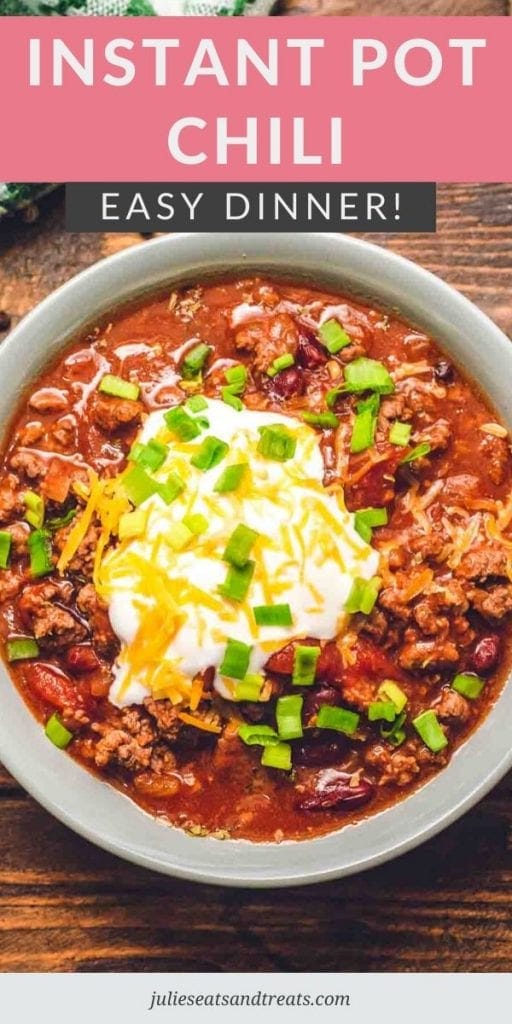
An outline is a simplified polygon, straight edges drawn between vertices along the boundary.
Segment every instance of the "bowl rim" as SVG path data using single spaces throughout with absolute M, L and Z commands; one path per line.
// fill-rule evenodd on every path
M 253 843 L 243 840 L 197 839 L 152 817 L 117 790 L 67 757 L 66 777 L 85 799 L 86 806 L 75 806 L 67 787 L 61 783 L 62 754 L 41 741 L 43 730 L 30 713 L 4 667 L 0 663 L 0 685 L 5 693 L 7 712 L 0 720 L 0 758 L 10 772 L 45 809 L 88 841 L 131 862 L 179 878 L 232 887 L 273 887 L 312 884 L 368 869 L 408 851 L 439 833 L 483 797 L 512 765 L 512 755 L 504 711 L 512 711 L 512 688 L 505 685 L 487 716 L 439 774 L 391 806 L 356 823 L 312 839 L 274 843 Z M 39 350 L 38 335 L 50 330 L 54 315 L 69 319 L 76 296 L 102 287 L 113 274 L 122 284 L 127 269 L 148 268 L 156 277 L 152 288 L 177 279 L 186 259 L 202 263 L 199 251 L 233 253 L 225 277 L 241 274 L 240 264 L 233 263 L 236 252 L 248 260 L 242 272 L 259 266 L 267 273 L 298 279 L 294 266 L 285 275 L 282 262 L 295 256 L 301 268 L 325 281 L 329 273 L 315 270 L 314 259 L 323 255 L 327 262 L 338 257 L 354 280 L 354 266 L 363 274 L 373 268 L 383 271 L 377 290 L 390 292 L 395 277 L 399 289 L 414 283 L 413 291 L 425 295 L 425 306 L 433 299 L 446 310 L 440 314 L 447 328 L 463 332 L 464 326 L 485 338 L 491 353 L 478 355 L 474 343 L 471 352 L 476 365 L 480 357 L 485 371 L 497 361 L 505 361 L 504 378 L 512 367 L 512 349 L 506 336 L 478 307 L 426 269 L 385 248 L 352 236 L 330 233 L 182 234 L 164 236 L 106 257 L 67 281 L 38 304 L 13 330 L 0 348 L 0 367 L 19 364 L 19 348 Z M 497 397 L 512 426 L 512 405 L 506 406 L 504 384 L 484 391 L 495 405 Z M 55 352 L 61 350 L 78 329 L 71 327 L 56 337 Z M 178 267 L 165 264 L 165 253 L 178 254 L 183 253 Z M 78 315 L 78 323 L 85 325 L 99 312 L 91 307 L 90 315 Z M 18 398 L 9 396 L 3 404 L 14 414 Z M 26 746 L 17 742 L 19 734 L 34 752 L 27 757 Z M 29 369 L 27 379 L 33 379 L 39 370 Z M 7 430 L 10 422 L 8 411 L 3 418 Z M 131 285 L 125 296 L 137 294 Z

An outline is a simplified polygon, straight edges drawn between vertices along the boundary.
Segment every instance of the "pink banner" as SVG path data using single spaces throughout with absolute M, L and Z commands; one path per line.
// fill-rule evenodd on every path
M 512 94 L 512 18 L 252 18 L 15 18 L 1 18 L 0 45 L 0 94 L 2 98 L 2 145 L 0 153 L 0 179 L 10 181 L 335 181 L 394 180 L 483 181 L 512 179 L 512 146 L 508 124 L 508 99 Z

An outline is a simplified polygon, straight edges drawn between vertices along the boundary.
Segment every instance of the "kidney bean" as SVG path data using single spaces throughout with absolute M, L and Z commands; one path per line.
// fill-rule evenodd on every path
M 305 388 L 305 382 L 300 368 L 293 366 L 280 372 L 274 377 L 268 380 L 267 388 L 270 394 L 276 397 L 284 399 L 288 399 L 296 395 L 303 395 Z
M 68 648 L 65 657 L 67 667 L 72 674 L 77 675 L 87 674 L 95 671 L 99 668 L 100 664 L 98 657 L 92 647 L 83 645 L 75 645 Z
M 312 810 L 339 809 L 351 810 L 368 802 L 374 794 L 374 787 L 368 780 L 362 779 L 357 785 L 351 786 L 350 781 L 351 776 L 347 773 L 333 769 L 326 769 L 317 776 L 314 789 L 301 796 L 297 805 L 299 809 L 307 811 Z
M 297 349 L 297 362 L 302 368 L 313 369 L 325 364 L 327 360 L 327 355 L 320 346 L 313 332 L 301 326 Z
M 445 360 L 439 360 L 434 367 L 434 374 L 436 379 L 444 383 L 450 383 L 454 377 L 454 369 L 452 364 Z
M 341 703 L 341 696 L 339 690 L 329 686 L 321 686 L 306 692 L 304 699 L 303 712 L 303 717 L 306 722 L 317 713 L 321 706 L 326 705 L 335 705 Z
M 471 668 L 477 673 L 481 675 L 486 675 L 492 672 L 498 661 L 500 654 L 500 637 L 494 633 L 481 638 L 477 643 L 475 648 L 471 656 Z
M 346 738 L 341 735 L 335 735 L 327 739 L 323 736 L 307 736 L 294 745 L 293 762 L 296 765 L 316 767 L 326 766 L 334 764 L 342 759 L 346 752 L 347 746 Z

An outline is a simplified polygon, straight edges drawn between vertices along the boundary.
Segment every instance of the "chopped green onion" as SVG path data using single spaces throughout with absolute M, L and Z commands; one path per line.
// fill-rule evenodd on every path
M 223 555 L 223 560 L 239 568 L 243 568 L 248 561 L 251 550 L 259 535 L 257 532 L 242 524 L 238 524 L 229 539 Z
M 420 737 L 428 748 L 435 754 L 445 748 L 448 744 L 448 740 L 444 731 L 441 726 L 435 713 L 432 709 L 428 709 L 413 719 L 412 724 Z
M 146 444 L 142 444 L 138 443 L 133 445 L 127 460 L 132 461 L 146 469 L 154 471 L 158 470 L 164 463 L 169 452 L 169 447 L 153 439 Z
M 45 735 L 54 745 L 60 749 L 66 748 L 70 743 L 73 738 L 73 733 L 68 730 L 61 722 L 55 712 L 48 720 L 45 727 Z
M 192 440 L 199 436 L 201 432 L 201 427 L 199 423 L 190 416 L 182 406 L 177 406 L 167 411 L 164 416 L 165 421 L 168 428 L 178 440 L 185 442 Z
M 77 507 L 70 509 L 61 517 L 51 519 L 46 521 L 46 528 L 52 531 L 52 532 L 60 529 L 70 524 L 77 514 Z
M 266 747 L 279 744 L 279 737 L 276 731 L 271 726 L 260 724 L 255 725 L 244 723 L 239 727 L 238 734 L 246 745 L 257 745 Z
M 378 721 L 382 720 L 393 723 L 397 715 L 397 710 L 395 704 L 391 701 L 379 701 L 371 702 L 368 707 L 368 717 L 369 721 Z
M 0 568 L 3 569 L 7 568 L 9 561 L 12 543 L 12 537 L 10 532 L 1 530 L 0 533 Z
M 122 486 L 130 502 L 135 506 L 139 506 L 158 491 L 159 487 L 158 483 L 150 477 L 142 467 L 136 463 L 131 470 L 123 477 Z
M 380 577 L 374 577 L 369 580 L 355 577 L 345 605 L 345 610 L 350 614 L 354 614 L 358 612 L 369 615 L 375 605 L 382 582 Z
M 266 426 L 259 428 L 260 438 L 257 448 L 258 453 L 264 457 L 275 461 L 284 462 L 290 460 L 295 455 L 296 445 L 296 440 L 286 427 L 281 426 L 280 424 Z
M 45 530 L 37 529 L 28 536 L 28 544 L 30 559 L 30 567 L 32 576 L 37 577 L 46 575 L 53 571 L 52 552 L 49 533 Z
M 388 394 L 393 392 L 395 388 L 394 383 L 385 365 L 373 359 L 361 357 L 348 364 L 345 368 L 345 390 L 349 392 L 359 392 L 369 390 L 382 394 Z
M 406 720 L 406 716 L 405 712 L 401 712 L 396 718 L 394 722 L 390 725 L 386 725 L 382 721 L 380 728 L 380 736 L 393 746 L 398 747 L 406 740 L 406 733 L 403 727 Z
M 202 513 L 191 513 L 183 517 L 183 524 L 195 535 L 199 535 L 205 532 L 208 528 L 208 520 Z
M 293 621 L 291 611 L 289 604 L 276 604 L 272 605 L 263 605 L 253 607 L 253 613 L 257 625 L 262 626 L 291 626 Z
M 244 679 L 247 673 L 252 648 L 248 645 L 235 639 L 228 638 L 223 660 L 219 668 L 220 674 L 232 678 L 240 680 Z
M 472 673 L 459 673 L 454 678 L 450 686 L 463 696 L 471 700 L 476 699 L 479 697 L 485 685 L 485 681 L 477 675 Z
M 377 418 L 380 402 L 380 398 L 378 394 L 372 394 L 369 398 L 356 404 L 356 415 L 353 425 L 350 447 L 350 451 L 355 454 L 364 451 L 372 445 L 374 441 L 377 422 Z
M 237 411 L 242 411 L 244 407 L 243 403 L 236 393 L 235 393 L 229 385 L 221 389 L 222 400 Z
M 391 701 L 395 706 L 397 713 L 401 713 L 407 704 L 408 698 L 402 689 L 392 680 L 385 680 L 380 686 L 377 693 L 377 697 L 382 700 Z
M 303 696 L 294 694 L 281 697 L 277 700 L 276 709 L 276 720 L 280 739 L 285 740 L 291 740 L 303 737 L 302 718 Z
M 292 766 L 292 756 L 290 743 L 279 743 L 278 744 L 265 746 L 262 753 L 261 762 L 263 766 L 286 771 L 290 771 Z
M 125 513 L 120 516 L 117 530 L 117 534 L 120 541 L 142 536 L 146 529 L 148 513 L 146 509 L 138 508 L 133 511 Z
M 257 674 L 247 674 L 245 678 L 237 683 L 235 687 L 235 699 L 238 701 L 247 701 L 258 702 L 264 682 L 264 676 Z
M 371 540 L 374 527 L 386 525 L 388 521 L 388 516 L 387 509 L 383 507 L 381 508 L 369 507 L 355 511 L 354 519 L 354 528 L 368 544 Z
M 405 456 L 400 460 L 401 464 L 410 463 L 429 454 L 431 447 L 429 443 L 423 442 L 414 448 Z
M 400 446 L 406 446 L 408 445 L 412 430 L 412 425 L 408 423 L 399 421 L 395 421 L 392 425 L 389 432 L 389 439 L 390 443 Z
M 173 472 L 169 474 L 166 482 L 157 484 L 157 493 L 164 502 L 167 505 L 171 504 L 183 491 L 185 487 L 184 483 L 178 475 Z
M 34 492 L 29 490 L 23 494 L 23 501 L 26 508 L 25 519 L 30 525 L 36 529 L 41 529 L 43 525 L 45 517 L 45 504 L 43 498 Z
M 242 602 L 245 598 L 249 589 L 255 567 L 255 562 L 248 560 L 242 568 L 235 565 L 230 565 L 224 582 L 218 586 L 218 590 L 221 595 L 231 600 L 238 602 Z
M 214 348 L 203 343 L 199 343 L 186 354 L 181 367 L 182 375 L 185 379 L 190 379 L 196 377 L 202 370 L 210 354 Z
M 295 361 L 294 355 L 290 353 L 286 353 L 276 358 L 266 372 L 268 376 L 273 377 L 283 370 L 284 370 L 294 365 Z
M 319 710 L 317 715 L 316 726 L 321 729 L 327 729 L 343 733 L 347 735 L 353 735 L 356 731 L 358 727 L 361 715 L 346 708 L 327 705 L 322 705 Z
M 321 341 L 331 355 L 335 354 L 345 347 L 352 343 L 352 340 L 347 333 L 341 326 L 338 321 L 334 319 L 330 319 L 323 323 L 319 329 L 319 335 Z
M 197 416 L 195 417 L 195 421 L 201 428 L 202 429 L 209 429 L 210 425 L 210 423 L 208 419 L 204 416 Z
M 326 402 L 327 407 L 332 410 L 335 406 L 338 398 L 342 395 L 346 394 L 346 389 L 343 387 L 336 387 L 327 391 L 325 396 Z
M 336 429 L 339 424 L 338 418 L 332 411 L 322 413 L 303 412 L 302 416 L 302 420 L 309 425 L 318 427 L 322 429 Z
M 35 658 L 39 657 L 39 647 L 35 639 L 26 637 L 16 637 L 8 640 L 6 646 L 6 654 L 8 662 L 14 662 L 20 660 Z
M 183 523 L 177 522 L 179 523 L 173 523 L 169 531 L 166 535 L 166 541 L 174 551 L 181 551 L 189 544 L 193 537 L 192 531 Z
M 245 366 L 239 363 L 238 365 L 230 367 L 226 370 L 224 375 L 232 394 L 242 394 L 247 383 L 247 370 Z
M 205 398 L 201 395 L 193 395 L 188 398 L 184 404 L 189 411 L 194 413 L 198 412 L 203 411 L 208 408 L 208 404 Z
M 216 493 L 226 493 L 234 491 L 238 488 L 248 468 L 248 463 L 239 463 L 226 467 L 216 482 L 213 489 Z
M 110 396 L 117 397 L 122 399 L 134 401 L 138 400 L 140 393 L 140 388 L 138 384 L 123 379 L 114 375 L 106 374 L 102 379 L 99 385 L 99 391 Z
M 294 652 L 294 656 L 292 678 L 292 684 L 296 686 L 308 686 L 313 685 L 315 679 L 317 664 L 321 651 L 320 646 L 297 645 Z
M 227 443 L 211 435 L 204 438 L 198 451 L 190 460 L 191 464 L 203 472 L 213 468 L 220 463 L 225 456 L 229 448 Z

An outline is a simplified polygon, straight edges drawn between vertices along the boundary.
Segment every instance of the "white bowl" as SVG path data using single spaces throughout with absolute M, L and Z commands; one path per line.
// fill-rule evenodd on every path
M 334 878 L 371 867 L 410 849 L 450 824 L 494 786 L 512 764 L 509 722 L 512 717 L 512 688 L 507 685 L 486 719 L 437 776 L 397 804 L 358 823 L 320 838 L 276 844 L 194 838 L 151 817 L 121 793 L 92 775 L 52 746 L 24 703 L 4 667 L 0 666 L 2 713 L 0 717 L 0 759 L 25 788 L 51 813 L 84 837 L 119 856 L 164 873 L 209 883 L 261 887 L 304 884 Z M 5 433 L 22 393 L 39 372 L 85 324 L 135 295 L 165 284 L 194 283 L 208 276 L 241 276 L 256 271 L 364 296 L 387 308 L 398 308 L 408 320 L 428 331 L 490 398 L 502 420 L 512 428 L 512 347 L 506 337 L 482 312 L 437 277 L 382 248 L 341 234 L 261 234 L 185 234 L 168 236 L 122 252 L 93 266 L 53 293 L 19 324 L 0 348 L 0 422 Z

